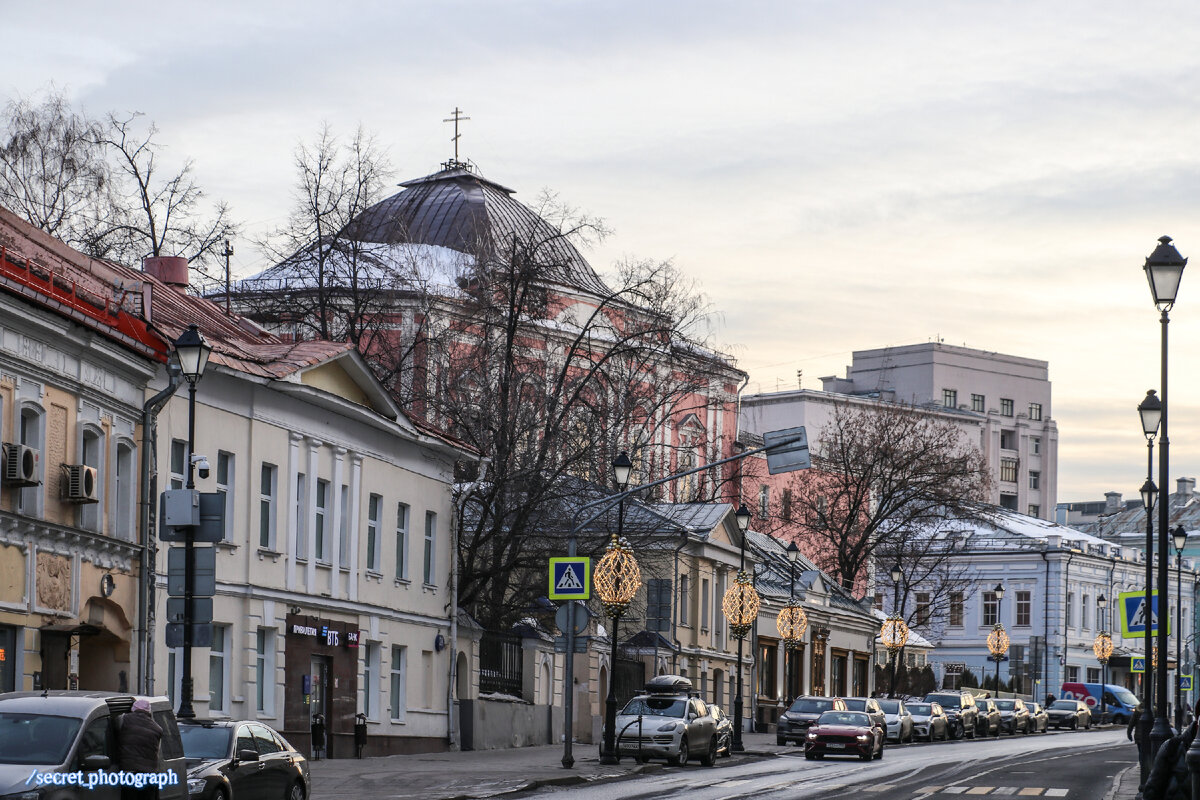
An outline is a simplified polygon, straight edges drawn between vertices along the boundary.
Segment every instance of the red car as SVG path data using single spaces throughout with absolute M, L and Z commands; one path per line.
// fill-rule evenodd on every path
M 885 734 L 883 729 L 872 724 L 870 716 L 864 712 L 842 711 L 825 711 L 807 731 L 805 745 L 805 759 L 820 759 L 827 755 L 847 755 L 856 756 L 866 761 L 876 758 L 882 759 Z

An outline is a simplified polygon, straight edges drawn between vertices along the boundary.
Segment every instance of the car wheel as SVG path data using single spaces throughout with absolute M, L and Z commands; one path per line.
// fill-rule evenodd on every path
M 805 759 L 808 760 L 814 760 L 815 758 L 814 754 L 810 753 L 805 753 Z
M 679 750 L 675 756 L 669 760 L 669 764 L 676 766 L 682 766 L 686 764 L 690 755 L 689 751 L 687 738 L 683 737 L 680 742 Z
M 701 765 L 707 767 L 711 767 L 715 765 L 717 757 L 717 745 L 716 736 L 714 735 L 710 740 L 710 744 L 708 750 L 701 758 Z
M 1092 722 L 1090 716 L 1085 726 L 1085 730 L 1090 730 L 1092 726 Z
M 860 760 L 865 761 L 870 761 L 874 758 L 874 754 L 871 752 L 867 752 L 869 753 L 864 753 L 860 755 Z
M 305 800 L 306 794 L 305 789 L 301 781 L 294 781 L 291 785 L 285 795 L 285 800 Z
M 884 752 L 884 748 L 881 743 L 878 753 L 875 754 L 875 759 L 882 760 Z
M 1077 730 L 1078 728 L 1078 718 L 1071 720 L 1070 726 L 1071 730 Z
M 228 790 L 224 787 L 218 787 L 213 795 L 212 800 L 229 800 L 229 795 Z
M 977 734 L 977 730 L 976 726 L 972 725 L 966 738 L 973 740 L 975 739 Z M 965 729 L 965 721 L 963 724 Z

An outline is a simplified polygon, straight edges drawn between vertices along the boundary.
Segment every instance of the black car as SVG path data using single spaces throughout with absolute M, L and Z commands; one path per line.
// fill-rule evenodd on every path
M 1002 729 L 1002 715 L 994 700 L 987 698 L 977 698 L 976 702 L 979 712 L 977 734 L 983 736 L 994 736 L 999 737 Z
M 969 738 L 975 737 L 978 724 L 979 712 L 974 696 L 968 692 L 937 692 L 927 694 L 923 701 L 928 703 L 936 702 L 945 710 L 950 724 L 950 737 L 956 739 L 961 738 L 965 735 Z
M 276 731 L 255 720 L 180 722 L 179 727 L 188 770 L 188 786 L 189 800 L 305 800 L 309 792 L 309 769 L 306 759 Z
M 802 745 L 806 742 L 805 735 L 808 729 L 823 712 L 832 710 L 847 711 L 844 701 L 836 698 L 809 696 L 802 696 L 795 699 L 786 711 L 780 715 L 777 724 L 777 745 L 782 746 L 792 742 Z
M 732 754 L 732 721 L 717 704 L 708 704 L 711 715 L 716 722 L 717 748 L 718 755 L 729 758 Z
M 1073 730 L 1081 728 L 1090 729 L 1092 724 L 1091 713 L 1086 703 L 1076 700 L 1064 700 L 1056 700 L 1047 709 L 1049 724 L 1057 729 L 1065 727 Z

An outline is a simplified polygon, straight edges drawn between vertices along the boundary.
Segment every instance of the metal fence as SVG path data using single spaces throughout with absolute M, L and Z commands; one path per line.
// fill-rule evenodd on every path
M 522 698 L 523 675 L 522 670 L 522 655 L 521 638 L 513 634 L 489 632 L 482 633 L 479 654 L 480 663 L 479 680 L 479 693 L 499 693 Z

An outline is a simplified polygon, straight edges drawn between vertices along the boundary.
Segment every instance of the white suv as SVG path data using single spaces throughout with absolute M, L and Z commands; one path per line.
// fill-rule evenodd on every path
M 680 676 L 659 676 L 649 681 L 644 692 L 634 697 L 616 716 L 617 754 L 632 756 L 640 762 L 653 758 L 665 758 L 671 765 L 682 765 L 692 758 L 699 758 L 703 766 L 715 765 L 718 747 L 717 722 L 712 716 L 708 705 L 691 692 L 691 681 Z

